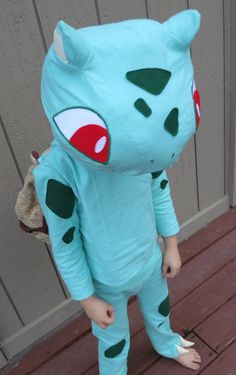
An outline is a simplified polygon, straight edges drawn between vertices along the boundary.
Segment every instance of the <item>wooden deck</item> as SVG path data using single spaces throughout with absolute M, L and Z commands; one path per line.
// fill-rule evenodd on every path
M 169 280 L 169 284 L 171 304 L 171 316 L 172 328 L 196 343 L 195 347 L 200 353 L 202 357 L 202 365 L 199 371 L 187 370 L 174 361 L 159 356 L 153 349 L 144 329 L 142 317 L 138 309 L 136 299 L 132 298 L 129 302 L 129 312 L 131 335 L 131 346 L 129 354 L 128 365 L 130 375 L 143 374 L 150 375 L 154 374 L 177 375 L 193 374 L 212 375 L 236 375 L 236 242 L 236 208 L 233 208 L 190 237 L 179 245 L 183 263 L 182 270 L 176 278 Z M 39 375 L 93 375 L 98 374 L 97 359 L 97 339 L 91 335 L 91 327 L 89 319 L 84 314 L 78 318 L 74 319 L 52 334 L 44 339 L 30 351 L 24 354 L 18 362 L 0 371 L 1 375 L 24 375 L 28 374 Z

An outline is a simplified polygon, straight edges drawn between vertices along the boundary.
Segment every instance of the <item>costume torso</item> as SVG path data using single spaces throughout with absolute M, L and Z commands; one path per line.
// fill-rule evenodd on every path
M 126 282 L 139 271 L 151 256 L 156 252 L 161 256 L 159 245 L 157 238 L 158 233 L 157 229 L 153 203 L 153 177 L 151 173 L 136 175 L 128 173 L 107 172 L 92 170 L 75 162 L 54 140 L 50 151 L 39 159 L 40 163 L 35 172 L 35 176 L 39 178 L 45 168 L 52 173 L 57 174 L 57 179 L 62 176 L 66 186 L 70 186 L 76 199 L 75 207 L 78 217 L 78 223 L 70 222 L 71 218 L 63 218 L 54 204 L 54 214 L 65 220 L 66 228 L 59 239 L 60 233 L 57 227 L 52 225 L 50 234 L 52 238 L 58 236 L 58 242 L 63 242 L 63 236 L 75 225 L 75 231 L 80 231 L 85 255 L 92 277 L 104 283 L 111 285 L 119 285 Z M 172 205 L 171 197 L 169 195 L 165 209 L 165 213 L 168 217 L 168 221 L 163 221 L 163 226 L 168 224 L 167 233 L 175 234 L 180 230 Z M 167 181 L 165 171 L 158 177 L 158 185 L 162 181 Z M 63 200 L 66 196 L 65 192 L 56 199 Z M 159 188 L 160 201 L 163 189 Z M 52 202 L 53 198 L 48 197 L 48 201 Z M 46 173 L 50 180 L 50 172 Z

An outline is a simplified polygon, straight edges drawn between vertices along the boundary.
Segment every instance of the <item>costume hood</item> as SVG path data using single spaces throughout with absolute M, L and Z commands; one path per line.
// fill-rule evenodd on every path
M 110 171 L 132 171 L 136 173 L 152 173 L 169 167 L 178 159 L 186 144 L 197 130 L 200 118 L 200 97 L 195 85 L 193 67 L 190 54 L 190 45 L 199 29 L 200 23 L 200 13 L 193 9 L 180 12 L 163 23 L 150 19 L 136 19 L 75 29 L 61 20 L 57 24 L 54 33 L 54 40 L 48 51 L 42 68 L 41 95 L 43 107 L 51 126 L 53 135 L 61 147 L 77 162 L 92 168 Z

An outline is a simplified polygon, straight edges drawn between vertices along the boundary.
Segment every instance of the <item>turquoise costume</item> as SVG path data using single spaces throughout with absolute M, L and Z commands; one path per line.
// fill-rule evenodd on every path
M 86 27 L 76 30 L 62 21 L 58 22 L 54 34 L 54 41 L 49 49 L 43 65 L 41 90 L 43 107 L 51 125 L 54 138 L 50 150 L 42 155 L 39 160 L 40 164 L 34 170 L 36 193 L 48 225 L 54 259 L 60 273 L 73 299 L 82 300 L 94 294 L 112 304 L 115 310 L 115 322 L 103 330 L 92 320 L 93 334 L 99 338 L 99 368 L 102 375 L 127 374 L 127 357 L 130 343 L 127 313 L 127 299 L 137 293 L 138 302 L 143 313 L 146 330 L 156 351 L 167 357 L 176 357 L 185 350 L 181 346 L 190 344 L 170 328 L 168 287 L 166 279 L 161 276 L 162 254 L 156 235 L 175 236 L 180 229 L 173 206 L 166 169 L 175 163 L 187 142 L 197 130 L 200 117 L 200 98 L 194 82 L 194 76 L 189 47 L 200 26 L 200 16 L 197 10 L 186 10 L 172 17 L 163 24 L 149 19 L 129 20 L 103 25 Z

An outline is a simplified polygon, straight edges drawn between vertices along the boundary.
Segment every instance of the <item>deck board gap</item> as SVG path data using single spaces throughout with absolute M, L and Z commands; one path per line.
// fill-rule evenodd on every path
M 195 332 L 193 328 L 190 332 L 194 334 L 195 336 L 199 338 L 199 340 L 200 340 L 210 349 L 217 355 L 218 358 L 219 354 L 220 353 L 218 353 L 214 350 L 215 349 L 211 347 L 203 338 L 198 335 L 199 334 Z
M 183 300 L 190 295 L 201 286 L 208 281 L 218 273 L 220 272 L 231 263 L 235 262 L 236 260 L 236 256 L 228 262 L 220 269 L 211 274 L 210 276 L 205 279 L 197 285 L 192 290 L 187 293 L 182 297 L 177 300 L 177 301 L 172 304 L 171 303 L 171 308 L 178 304 Z

